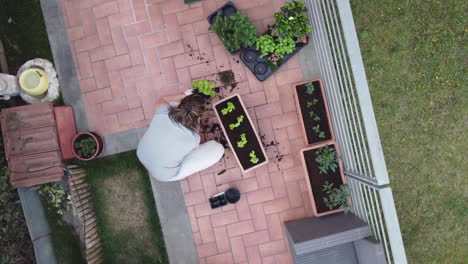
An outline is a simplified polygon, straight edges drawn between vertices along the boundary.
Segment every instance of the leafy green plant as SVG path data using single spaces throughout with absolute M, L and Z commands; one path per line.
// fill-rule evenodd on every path
M 235 110 L 235 106 L 234 105 L 232 102 L 228 102 L 227 105 L 227 107 L 222 109 L 221 110 L 222 115 L 228 115 L 226 114 L 233 112 L 231 111 Z
M 338 209 L 344 209 L 346 214 L 349 210 L 349 203 L 348 205 L 349 197 L 349 192 L 347 187 L 348 186 L 344 184 L 339 187 L 340 188 L 335 188 L 333 187 L 333 183 L 329 183 L 327 180 L 323 186 L 323 190 L 327 195 L 327 197 L 324 197 L 324 202 L 327 207 L 332 210 L 337 208 Z
M 250 161 L 251 163 L 256 164 L 259 162 L 259 158 L 256 155 L 255 151 L 253 150 L 249 153 Z
M 315 120 L 313 121 L 320 121 L 320 117 L 319 116 L 315 114 L 315 112 L 311 110 L 309 113 L 309 116 Z M 314 130 L 315 132 L 319 133 L 320 129 L 319 131 L 319 125 L 315 126 L 313 128 Z M 317 130 L 314 129 L 316 127 L 317 127 Z
M 317 125 L 312 127 L 313 131 L 318 134 L 318 137 L 321 138 L 325 138 L 325 134 L 324 132 L 320 130 L 320 126 L 318 123 Z M 315 121 L 319 121 L 320 119 L 320 117 L 316 116 L 314 119 Z M 318 120 L 317 119 L 318 117 Z
M 214 91 L 215 85 L 213 82 L 205 80 L 200 80 L 202 81 L 196 81 L 192 82 L 193 89 L 202 94 L 212 97 L 216 96 L 216 92 Z
M 311 81 L 310 83 L 306 83 L 305 85 L 307 90 L 306 91 L 307 94 L 312 95 L 315 90 L 315 87 Z
M 330 148 L 328 145 L 318 149 L 315 153 L 317 156 L 315 160 L 319 165 L 320 174 L 325 174 L 329 172 L 330 171 L 335 172 L 338 167 L 338 161 L 336 153 L 334 148 Z
M 242 148 L 246 145 L 248 141 L 246 137 L 246 134 L 244 133 L 243 132 L 240 136 L 241 140 L 237 142 L 237 146 L 240 148 Z
M 293 1 L 287 3 L 282 7 L 280 12 L 274 14 L 275 22 L 275 32 L 278 36 L 280 38 L 292 37 L 303 42 L 303 37 L 311 31 L 311 27 L 308 23 L 307 15 L 304 12 L 308 10 L 305 5 L 302 1 Z
M 228 17 L 221 15 L 217 16 L 215 23 L 211 26 L 211 30 L 216 33 L 223 43 L 225 48 L 232 52 L 238 50 L 243 47 L 253 46 L 257 37 L 257 30 L 255 26 L 251 24 L 247 16 L 241 11 L 237 11 L 234 15 Z
M 315 99 L 315 97 L 312 101 L 308 101 L 307 103 L 307 107 L 311 107 L 317 104 L 318 103 L 318 99 Z
M 229 124 L 229 126 L 230 130 L 234 130 L 234 128 L 236 128 L 240 126 L 240 125 L 243 121 L 245 117 L 243 116 L 245 115 L 241 115 L 237 117 L 237 122 L 232 124 Z
M 97 143 L 95 139 L 93 137 L 89 136 L 83 136 L 82 138 L 78 138 L 75 142 L 74 145 L 75 151 L 80 157 L 85 158 L 90 158 L 97 150 Z
M 256 49 L 262 52 L 260 56 L 261 58 L 269 54 L 275 54 L 278 58 L 282 59 L 285 55 L 293 52 L 295 48 L 295 44 L 294 40 L 290 37 L 286 37 L 282 39 L 276 38 L 271 35 L 267 34 L 259 37 L 256 42 Z
M 41 185 L 39 192 L 40 196 L 47 202 L 47 206 L 53 209 L 61 217 L 65 212 L 69 210 L 71 202 L 71 197 L 69 193 L 65 191 L 61 185 L 53 183 L 49 183 L 51 184 L 47 184 Z

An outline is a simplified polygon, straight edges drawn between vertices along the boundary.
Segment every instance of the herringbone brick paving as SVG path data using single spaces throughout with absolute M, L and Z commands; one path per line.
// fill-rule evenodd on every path
M 178 0 L 61 0 L 85 105 L 90 128 L 106 135 L 141 127 L 148 125 L 155 111 L 154 104 L 159 97 L 184 91 L 189 88 L 192 80 L 203 79 L 213 80 L 220 71 L 233 70 L 237 84 L 236 89 L 222 91 L 224 96 L 235 93 L 241 94 L 251 116 L 266 145 L 270 163 L 247 174 L 242 174 L 231 152 L 227 152 L 224 158 L 215 166 L 192 176 L 181 182 L 201 263 L 292 263 L 282 225 L 284 221 L 303 218 L 311 214 L 305 178 L 298 153 L 305 145 L 295 106 L 292 83 L 304 80 L 298 56 L 294 57 L 276 73 L 265 82 L 259 82 L 239 60 L 238 55 L 233 56 L 226 51 L 217 36 L 210 32 L 206 17 L 227 1 L 206 0 L 188 5 Z M 284 0 L 232 0 L 236 6 L 245 12 L 261 33 L 266 29 L 266 25 L 273 23 L 273 14 L 284 4 Z M 226 190 L 230 185 L 240 189 L 242 197 L 239 203 L 214 210 L 209 208 L 208 198 L 216 193 Z

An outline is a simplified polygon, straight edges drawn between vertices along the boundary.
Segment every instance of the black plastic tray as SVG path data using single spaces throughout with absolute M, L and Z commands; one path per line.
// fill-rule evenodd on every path
M 284 64 L 292 57 L 308 44 L 298 47 L 291 53 L 284 56 L 282 63 L 277 69 L 273 70 L 268 66 L 267 61 L 268 55 L 262 58 L 260 58 L 261 53 L 252 47 L 246 48 L 240 53 L 240 58 L 243 62 L 252 72 L 259 81 L 263 81 L 270 77 L 274 72 Z M 264 69 L 261 67 L 266 67 L 266 72 L 258 72 L 259 69 Z
M 228 17 L 231 16 L 237 12 L 237 9 L 234 4 L 230 1 L 224 5 L 207 17 L 207 19 L 210 25 L 214 24 L 216 20 L 216 16 L 220 15 L 220 14 L 224 15 Z

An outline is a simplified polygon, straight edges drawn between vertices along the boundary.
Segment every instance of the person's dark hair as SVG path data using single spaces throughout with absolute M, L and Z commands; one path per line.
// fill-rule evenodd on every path
M 180 104 L 176 107 L 170 107 L 168 116 L 175 122 L 182 125 L 187 128 L 191 130 L 197 130 L 199 123 L 199 118 L 202 116 L 206 109 L 205 102 L 204 98 L 196 94 L 192 94 L 185 97 L 181 100 Z

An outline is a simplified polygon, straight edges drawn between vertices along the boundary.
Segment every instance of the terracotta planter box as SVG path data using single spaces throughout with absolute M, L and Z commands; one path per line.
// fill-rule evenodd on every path
M 338 168 L 333 172 L 330 171 L 326 174 L 320 174 L 319 166 L 315 159 L 317 155 L 315 153 L 317 149 L 327 145 L 334 148 L 338 157 L 340 156 L 338 147 L 336 143 L 325 142 L 301 150 L 301 158 L 306 177 L 307 185 L 311 201 L 313 214 L 318 217 L 343 211 L 343 209 L 334 209 L 330 210 L 324 203 L 323 198 L 327 196 L 323 190 L 323 186 L 326 181 L 333 183 L 333 188 L 339 188 L 341 184 L 346 184 L 346 182 L 343 171 L 343 166 L 342 161 L 338 159 Z
M 268 163 L 268 159 L 265 151 L 257 132 L 243 103 L 239 94 L 235 94 L 214 104 L 214 112 L 221 123 L 221 127 L 225 135 L 229 145 L 240 166 L 242 172 L 246 173 L 252 170 Z M 222 114 L 222 109 L 226 108 L 228 104 L 229 101 L 234 105 L 235 109 L 225 115 Z M 247 142 L 243 147 L 239 147 L 237 143 L 241 140 L 241 134 L 245 134 Z M 242 115 L 244 116 L 243 121 L 239 123 L 239 126 L 232 129 L 228 125 L 238 123 L 237 118 Z M 253 163 L 249 160 L 252 158 L 248 155 L 254 150 L 257 158 L 259 162 Z
M 319 79 L 315 79 L 294 84 L 294 88 L 295 100 L 300 120 L 302 120 L 301 124 L 303 128 L 303 134 L 308 145 L 312 145 L 328 141 L 334 141 L 334 135 L 328 109 L 328 105 L 324 91 L 322 81 Z M 309 83 L 312 82 L 315 88 L 312 94 L 308 94 L 305 84 Z M 321 132 L 323 132 L 323 137 L 319 137 L 319 133 L 312 129 L 318 125 Z M 311 110 L 314 113 L 311 117 Z M 314 105 L 307 105 L 312 103 Z

